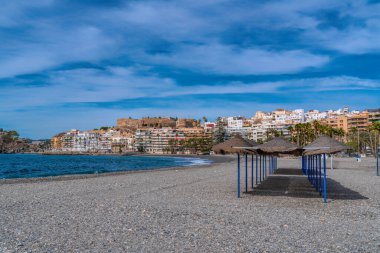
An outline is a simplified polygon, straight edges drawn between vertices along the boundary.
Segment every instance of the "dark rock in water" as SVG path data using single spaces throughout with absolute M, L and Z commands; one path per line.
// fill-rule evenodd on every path
M 3 141 L 5 140 L 0 137 L 0 154 L 12 154 L 19 153 L 42 152 L 46 149 L 41 145 L 37 145 L 29 143 L 28 142 L 27 140 L 22 139 L 18 139 Z

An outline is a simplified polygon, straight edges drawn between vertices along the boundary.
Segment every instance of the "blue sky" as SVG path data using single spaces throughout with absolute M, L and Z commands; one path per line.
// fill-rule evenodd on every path
M 256 110 L 272 110 L 278 108 L 331 109 L 348 105 L 356 109 L 380 108 L 380 1 L 311 0 L 307 1 L 292 0 L 284 1 L 231 1 L 223 0 L 129 1 L 19 0 L 1 1 L 0 16 L 0 127 L 18 130 L 24 137 L 37 138 L 48 138 L 56 133 L 73 128 L 90 129 L 104 125 L 114 125 L 118 117 L 171 116 L 200 118 L 204 115 L 212 119 L 218 116 L 235 115 L 252 116 Z

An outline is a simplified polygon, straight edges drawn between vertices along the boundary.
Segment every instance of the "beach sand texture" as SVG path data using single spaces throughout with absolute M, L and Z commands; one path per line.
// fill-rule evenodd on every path
M 357 163 L 354 158 L 337 158 L 334 162 L 335 170 L 328 170 L 328 203 L 324 204 L 322 199 L 311 187 L 304 176 L 299 175 L 299 160 L 281 158 L 278 163 L 279 170 L 252 193 L 242 195 L 241 199 L 236 199 L 236 161 L 228 161 L 207 166 L 122 174 L 69 180 L 8 184 L 0 184 L 0 252 L 380 252 L 380 177 L 375 177 L 374 158 L 364 158 L 361 163 Z M 242 191 L 244 191 L 244 180 L 242 180 Z

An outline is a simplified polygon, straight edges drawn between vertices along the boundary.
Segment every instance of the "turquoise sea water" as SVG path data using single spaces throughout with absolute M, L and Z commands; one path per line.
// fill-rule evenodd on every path
M 181 157 L 153 156 L 91 156 L 69 155 L 46 155 L 24 154 L 0 154 L 0 179 L 21 178 L 28 178 L 78 174 L 89 174 L 110 172 L 123 171 L 145 170 L 170 167 L 189 166 L 199 164 L 208 164 L 212 161 L 197 158 Z

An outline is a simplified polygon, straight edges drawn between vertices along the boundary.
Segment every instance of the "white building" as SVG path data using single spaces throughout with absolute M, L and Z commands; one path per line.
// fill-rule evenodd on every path
M 243 120 L 245 120 L 241 117 L 228 117 L 227 120 L 227 127 L 233 129 L 241 129 L 243 126 Z
M 265 123 L 263 124 L 253 124 L 251 128 L 251 130 L 248 136 L 248 138 L 255 141 L 260 141 L 258 140 L 264 141 L 267 137 L 267 132 L 271 129 L 278 131 L 282 136 L 290 136 L 290 133 L 288 129 L 291 124 L 279 124 L 269 123 Z
M 216 127 L 217 124 L 214 122 L 205 122 L 203 128 L 204 126 L 204 130 L 208 132 L 212 132 Z
M 306 122 L 310 122 L 312 121 L 324 119 L 328 117 L 328 112 L 321 112 L 318 110 L 310 110 L 305 114 L 305 118 Z
M 305 120 L 305 116 L 304 109 L 297 109 L 293 111 L 292 111 L 290 115 L 290 119 L 293 121 L 300 123 L 303 123 Z

